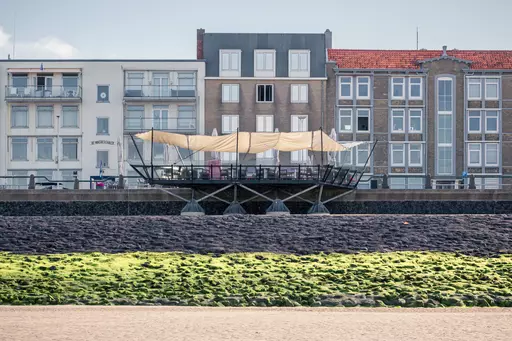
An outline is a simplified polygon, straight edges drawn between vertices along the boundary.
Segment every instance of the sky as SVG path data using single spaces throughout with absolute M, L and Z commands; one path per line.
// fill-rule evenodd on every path
M 426 1 L 410 0 L 318 0 L 314 1 L 298 0 L 262 0 L 252 1 L 230 0 L 30 0 L 0 0 L 0 59 L 5 59 L 13 50 L 13 41 L 16 41 L 15 58 L 36 58 L 175 59 L 194 59 L 196 55 L 196 29 L 203 28 L 208 32 L 274 33 L 323 33 L 327 28 L 333 32 L 333 47 L 352 49 L 416 49 L 416 27 L 419 27 L 419 48 L 441 49 L 444 44 L 449 48 L 486 50 L 495 49 L 503 50 L 511 49 L 512 26 L 508 17 L 512 11 L 512 0 L 430 0 Z

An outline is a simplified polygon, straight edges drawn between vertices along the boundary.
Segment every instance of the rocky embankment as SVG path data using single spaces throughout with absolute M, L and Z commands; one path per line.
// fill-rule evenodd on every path
M 244 216 L 223 216 L 183 217 L 179 216 L 157 217 L 148 216 L 56 217 L 44 216 L 0 217 L 0 251 L 19 253 L 59 253 L 99 251 L 112 253 L 134 251 L 180 251 L 190 253 L 268 252 L 304 254 L 322 252 L 350 253 L 361 252 L 418 251 L 423 250 L 447 252 L 457 252 L 470 255 L 489 256 L 512 252 L 512 215 L 413 215 L 409 216 L 395 215 L 366 215 L 313 217 L 303 216 L 273 217 L 248 215 Z

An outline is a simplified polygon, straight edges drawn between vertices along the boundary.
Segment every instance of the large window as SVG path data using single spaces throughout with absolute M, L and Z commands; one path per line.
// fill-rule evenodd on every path
M 97 117 L 97 135 L 109 135 L 109 118 L 107 117 Z
M 131 138 L 129 138 L 127 142 L 128 146 L 127 151 L 127 160 L 140 160 L 139 153 L 138 155 L 139 151 L 143 158 L 144 158 L 144 147 L 143 149 L 144 144 L 142 140 L 138 139 L 134 139 L 135 141 L 135 146 Z M 137 151 L 138 148 L 138 153 Z
M 339 127 L 340 132 L 352 132 L 352 113 L 353 115 L 352 109 L 340 109 L 340 129 Z
M 421 167 L 422 165 L 422 144 L 421 144 L 411 143 L 413 144 L 409 144 L 409 166 L 417 167 Z
M 291 132 L 304 132 L 308 131 L 308 116 L 304 115 L 291 115 Z M 291 153 L 291 162 L 296 163 L 303 163 L 307 162 L 308 153 L 307 149 L 303 149 L 305 150 L 293 151 Z
M 401 109 L 396 109 L 392 110 L 392 132 L 397 133 L 404 133 L 405 129 L 405 110 Z
M 351 148 L 345 151 L 338 152 L 337 156 L 338 158 L 338 165 L 344 167 L 349 166 L 353 164 L 353 148 Z M 346 143 L 350 143 L 348 142 L 340 142 L 341 144 Z
M 305 50 L 289 50 L 289 55 L 290 73 L 309 73 L 310 66 L 309 55 L 309 51 Z
M 144 122 L 145 111 L 144 110 L 144 106 L 128 106 L 127 109 L 125 117 L 125 129 L 132 130 L 142 130 L 144 126 L 143 122 Z
M 368 109 L 357 109 L 357 132 L 369 132 L 370 130 L 369 126 L 370 118 L 370 110 Z
M 220 61 L 221 71 L 240 71 L 240 63 L 241 51 L 237 50 L 221 50 L 220 53 Z
M 481 144 L 479 143 L 469 143 L 468 146 L 468 166 L 481 166 Z
M 437 173 L 440 175 L 454 175 L 453 155 L 454 153 L 453 140 L 454 139 L 453 132 L 453 78 L 442 77 L 437 80 L 437 153 L 436 157 L 437 165 Z
M 479 78 L 468 78 L 468 99 L 471 100 L 480 100 L 481 98 L 481 79 Z
M 236 132 L 239 127 L 239 115 L 222 115 L 222 133 L 225 134 L 230 134 Z
M 469 111 L 468 120 L 468 132 L 471 133 L 480 133 L 481 131 L 481 112 L 479 111 Z
M 27 161 L 28 159 L 28 138 L 26 137 L 12 137 L 11 142 L 11 151 L 12 149 L 11 156 L 11 160 L 16 161 Z
M 353 78 L 351 77 L 341 77 L 340 84 L 340 98 L 343 99 L 351 99 L 353 98 L 352 93 L 352 84 Z
M 195 107 L 191 105 L 179 105 L 178 108 L 178 129 L 181 130 L 193 130 L 196 128 Z
M 40 161 L 49 161 L 53 160 L 53 138 L 49 137 L 44 137 L 46 138 L 37 138 L 37 160 Z
M 497 100 L 499 97 L 499 80 L 501 79 L 495 78 L 486 78 L 485 81 L 485 99 L 488 100 Z
M 52 128 L 53 126 L 53 106 L 37 106 L 37 120 L 36 124 L 37 128 Z
M 178 75 L 178 83 L 179 89 L 177 90 L 181 91 L 183 90 L 188 91 L 195 90 L 195 73 L 193 72 L 179 72 Z
M 421 133 L 422 131 L 422 109 L 410 109 L 409 112 L 409 133 Z
M 225 103 L 238 103 L 239 101 L 239 84 L 223 84 L 222 87 L 222 102 Z
M 153 128 L 159 130 L 165 130 L 169 129 L 169 107 L 165 105 L 154 105 L 153 108 Z
M 274 72 L 275 66 L 275 51 L 273 50 L 256 50 L 254 51 L 255 55 L 255 73 L 263 71 L 264 72 Z
M 409 79 L 409 99 L 414 100 L 418 100 L 422 99 L 422 78 L 418 77 L 414 77 Z
M 62 128 L 78 128 L 79 126 L 78 113 L 78 107 L 76 106 L 63 106 L 62 109 L 62 125 L 61 123 Z
M 397 77 L 399 78 L 392 78 L 392 99 L 404 99 L 405 97 L 405 90 L 404 92 L 405 84 L 405 78 L 401 77 Z
M 357 166 L 364 166 L 366 163 L 368 159 L 369 153 L 369 145 L 366 143 L 359 145 L 356 148 L 356 162 Z
M 26 106 L 13 106 L 11 110 L 11 128 L 28 128 L 28 107 Z
M 169 146 L 164 144 L 158 143 L 153 143 L 153 160 L 157 160 L 162 161 L 166 159 L 166 150 Z
M 62 160 L 67 161 L 74 161 L 78 160 L 78 138 L 62 138 Z
M 291 103 L 308 103 L 308 85 L 306 84 L 292 84 L 291 87 Z
M 357 77 L 357 99 L 369 99 L 370 97 L 370 78 L 368 77 Z
M 273 102 L 274 93 L 274 89 L 273 85 L 263 85 L 259 84 L 258 86 L 257 84 L 257 92 L 256 94 L 257 98 L 256 98 L 258 103 L 267 102 Z
M 499 147 L 498 143 L 486 143 L 485 146 L 485 166 L 490 167 L 497 167 L 499 164 L 499 155 L 498 151 Z
M 394 166 L 399 166 L 397 167 L 405 166 L 405 145 L 403 144 L 394 143 L 392 144 L 391 145 L 391 165 Z

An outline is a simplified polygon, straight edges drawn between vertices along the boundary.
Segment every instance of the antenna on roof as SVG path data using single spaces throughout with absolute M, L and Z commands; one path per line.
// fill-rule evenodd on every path
M 416 36 L 416 49 L 419 50 L 419 28 L 417 25 Z
M 14 13 L 14 21 L 13 38 L 13 43 L 12 52 L 12 56 L 13 60 L 15 58 L 15 54 L 16 38 L 16 13 Z

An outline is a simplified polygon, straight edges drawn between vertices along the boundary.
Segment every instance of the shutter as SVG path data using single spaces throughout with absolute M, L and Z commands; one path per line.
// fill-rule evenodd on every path
M 267 116 L 265 117 L 266 123 L 265 128 L 266 128 L 265 132 L 273 132 L 273 116 Z
M 305 53 L 301 53 L 300 56 L 300 70 L 303 71 L 307 71 L 308 69 L 308 55 Z
M 238 61 L 239 56 L 238 52 L 232 52 L 234 53 L 230 53 L 231 65 L 231 70 L 238 70 L 239 66 L 237 65 L 239 64 Z
M 292 132 L 297 132 L 299 128 L 299 120 L 298 116 L 292 116 L 291 129 Z
M 301 85 L 300 88 L 300 100 L 304 102 L 308 102 L 308 85 Z
M 236 131 L 239 127 L 239 117 L 238 115 L 234 115 L 233 117 L 232 115 L 232 132 L 236 132 Z
M 223 133 L 228 132 L 230 127 L 229 125 L 230 123 L 229 116 L 222 116 L 222 131 Z
M 230 99 L 230 85 L 222 85 L 222 98 L 223 102 L 229 102 L 232 97 Z
M 257 122 L 256 131 L 259 132 L 264 132 L 265 126 L 265 117 L 263 116 L 257 116 Z
M 264 68 L 264 54 L 260 52 L 256 52 L 256 69 L 259 70 L 263 70 Z
M 266 53 L 264 54 L 265 58 L 265 70 L 273 70 L 273 54 L 271 53 Z
M 299 66 L 299 55 L 296 53 L 292 53 L 291 56 L 291 69 L 294 70 L 298 70 Z
M 225 70 L 229 70 L 230 66 L 230 53 L 222 53 L 221 60 L 222 58 L 222 69 Z
M 295 102 L 299 101 L 299 86 L 297 85 L 291 85 L 291 89 L 292 101 Z
M 240 101 L 239 100 L 239 85 L 237 84 L 230 86 L 231 90 L 231 101 L 236 102 Z

